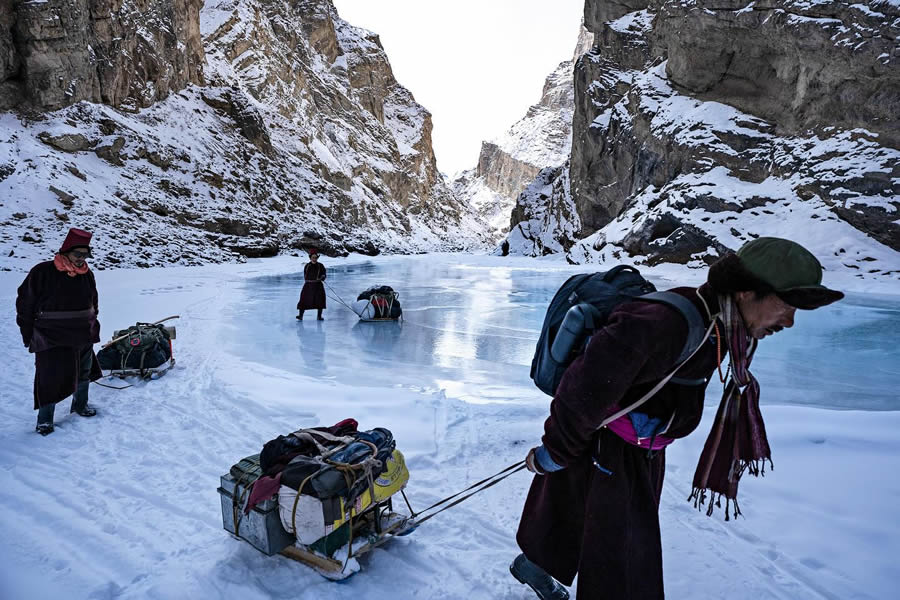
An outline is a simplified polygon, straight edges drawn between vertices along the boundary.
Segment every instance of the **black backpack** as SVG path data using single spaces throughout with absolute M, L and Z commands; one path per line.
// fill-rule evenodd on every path
M 698 310 L 687 298 L 673 292 L 660 292 L 632 266 L 620 265 L 604 273 L 581 274 L 570 277 L 558 290 L 548 307 L 532 363 L 530 375 L 539 389 L 553 397 L 564 373 L 573 360 L 584 351 L 593 331 L 603 326 L 614 307 L 623 302 L 636 299 L 664 303 L 678 310 L 687 321 L 689 328 L 688 338 L 676 364 L 680 365 L 702 344 L 707 334 L 707 329 Z M 669 377 L 669 381 L 690 385 L 698 382 Z

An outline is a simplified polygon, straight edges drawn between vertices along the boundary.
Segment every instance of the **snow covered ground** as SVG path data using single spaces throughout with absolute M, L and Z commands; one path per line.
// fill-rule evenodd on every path
M 0 273 L 4 373 L 0 387 L 0 560 L 4 566 L 0 598 L 243 598 L 346 598 L 525 599 L 531 593 L 508 576 L 507 565 L 517 552 L 514 534 L 530 478 L 520 472 L 360 560 L 364 569 L 344 584 L 333 583 L 285 557 L 267 557 L 223 531 L 217 489 L 220 475 L 242 456 L 258 452 L 265 441 L 296 429 L 355 417 L 363 428 L 391 428 L 412 472 L 407 495 L 419 509 L 523 458 L 540 437 L 549 402 L 528 380 L 528 365 L 546 304 L 561 281 L 582 269 L 552 259 L 431 255 L 325 260 L 332 292 L 349 301 L 370 284 L 390 284 L 401 293 L 406 322 L 365 324 L 331 300 L 323 322 L 294 320 L 302 262 L 286 256 L 241 264 L 97 272 L 103 338 L 131 323 L 177 314 L 176 368 L 162 379 L 119 391 L 92 386 L 91 399 L 101 414 L 91 421 L 67 415 L 67 401 L 58 406 L 57 431 L 45 439 L 35 434 L 31 403 L 32 357 L 22 348 L 14 320 L 14 298 L 22 273 Z M 718 399 L 718 386 L 710 386 L 708 412 L 698 432 L 670 448 L 661 512 L 668 598 L 796 599 L 872 599 L 892 597 L 900 579 L 900 523 L 894 513 L 900 494 L 900 353 L 895 342 L 900 320 L 900 289 L 893 285 L 852 295 L 832 307 L 798 315 L 796 327 L 763 342 L 755 362 L 776 469 L 763 479 L 746 478 L 741 486 L 742 519 L 729 523 L 697 513 L 687 501 L 692 474 Z M 657 270 L 660 287 L 699 283 L 701 271 Z M 853 282 L 826 279 L 826 283 L 851 291 Z

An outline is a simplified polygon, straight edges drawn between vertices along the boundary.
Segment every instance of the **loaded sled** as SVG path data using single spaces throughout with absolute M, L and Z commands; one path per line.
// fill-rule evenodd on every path
M 127 329 L 114 331 L 112 340 L 106 343 L 97 354 L 98 363 L 104 375 L 122 378 L 136 376 L 146 380 L 160 377 L 175 365 L 172 343 L 176 336 L 175 326 L 163 326 L 163 322 L 179 317 L 173 316 L 153 323 L 139 322 Z
M 402 319 L 402 310 L 399 300 L 399 293 L 389 286 L 383 285 L 370 288 L 360 293 L 356 301 L 350 308 L 359 316 L 361 321 L 367 322 L 372 321 L 396 321 Z
M 268 555 L 280 554 L 309 566 L 329 579 L 344 579 L 359 570 L 358 557 L 393 538 L 411 532 L 415 525 L 411 516 L 394 511 L 393 496 L 405 488 L 409 475 L 402 453 L 396 449 L 391 431 L 381 428 L 359 432 L 355 420 L 348 419 L 328 428 L 303 429 L 267 442 L 260 454 L 243 458 L 221 477 L 220 495 L 224 529 Z

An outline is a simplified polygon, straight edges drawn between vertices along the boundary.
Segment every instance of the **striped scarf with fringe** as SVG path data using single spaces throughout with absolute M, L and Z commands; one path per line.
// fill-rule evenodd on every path
M 730 508 L 735 518 L 741 514 L 737 500 L 738 481 L 745 471 L 754 476 L 764 475 L 766 460 L 772 466 L 770 450 L 759 405 L 759 384 L 748 369 L 758 342 L 747 333 L 743 319 L 732 296 L 719 296 L 721 315 L 729 357 L 731 378 L 727 381 L 714 424 L 706 441 L 694 475 L 692 492 L 689 498 L 699 510 L 708 500 L 707 515 L 712 515 L 715 507 L 721 507 L 721 496 L 726 498 L 725 521 L 729 520 Z

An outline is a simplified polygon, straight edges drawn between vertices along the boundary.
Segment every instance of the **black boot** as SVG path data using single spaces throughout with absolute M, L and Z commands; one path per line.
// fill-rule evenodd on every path
M 523 553 L 514 559 L 510 567 L 510 572 L 520 583 L 528 585 L 537 595 L 542 600 L 567 600 L 569 596 L 568 590 L 537 565 L 528 560 Z
M 319 309 L 317 315 L 317 320 L 324 320 L 324 318 L 322 315 L 322 311 L 323 310 Z
M 297 320 L 303 320 L 303 312 L 305 311 L 299 311 L 297 316 L 296 317 Z
M 47 436 L 54 431 L 54 427 L 53 423 L 38 423 L 36 426 L 35 431 L 43 436 Z
M 97 413 L 96 409 L 88 404 L 84 404 L 86 405 L 80 409 L 73 408 L 69 411 L 79 415 L 83 417 L 94 417 Z

